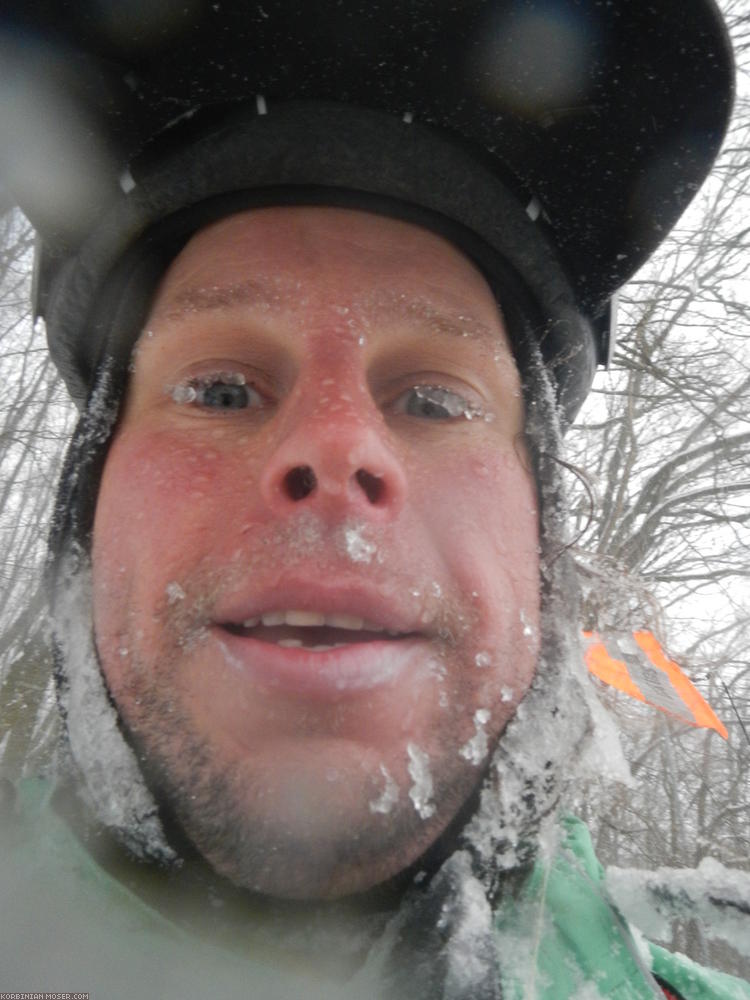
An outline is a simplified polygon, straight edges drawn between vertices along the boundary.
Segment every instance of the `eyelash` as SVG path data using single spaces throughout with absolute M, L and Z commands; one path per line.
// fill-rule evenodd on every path
M 243 373 L 235 371 L 219 371 L 189 378 L 173 387 L 170 393 L 173 401 L 181 406 L 187 404 L 205 410 L 229 411 L 249 409 L 253 410 L 262 409 L 266 404 L 266 399 L 247 379 Z M 400 392 L 390 404 L 389 409 L 394 415 L 410 417 L 428 422 L 453 422 L 460 419 L 481 419 L 488 422 L 494 419 L 493 414 L 485 412 L 467 400 L 460 392 L 438 384 L 417 383 Z M 411 407 L 413 397 L 417 399 L 416 409 L 423 403 L 425 412 L 415 412 Z M 232 392 L 235 386 L 246 390 L 245 398 Z M 211 402 L 207 395 L 212 389 L 216 389 L 215 399 Z M 238 402 L 242 405 L 231 405 Z
M 462 394 L 444 386 L 432 384 L 419 384 L 410 387 L 399 395 L 394 401 L 394 407 L 404 401 L 404 409 L 395 409 L 397 413 L 427 420 L 437 419 L 443 421 L 455 420 L 461 418 L 470 420 L 483 415 L 479 409 L 466 400 Z M 427 413 L 422 414 L 409 411 L 409 396 L 413 393 L 417 399 L 425 404 Z M 438 415 L 434 410 L 443 410 L 445 415 Z M 433 413 L 428 415 L 432 406 Z
M 173 401 L 179 404 L 190 404 L 207 409 L 239 409 L 260 408 L 264 402 L 263 398 L 256 388 L 248 382 L 244 374 L 238 372 L 224 371 L 193 377 L 173 387 L 171 393 Z M 231 400 L 238 397 L 232 396 L 231 392 L 225 393 L 226 404 L 221 402 L 216 406 L 209 405 L 206 395 L 215 386 L 228 391 L 236 387 L 241 387 L 245 389 L 247 398 L 253 395 L 258 398 L 254 406 L 249 398 L 240 406 L 235 407 L 230 405 Z

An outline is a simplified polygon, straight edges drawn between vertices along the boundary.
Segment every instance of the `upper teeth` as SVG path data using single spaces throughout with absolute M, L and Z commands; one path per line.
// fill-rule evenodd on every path
M 252 628 L 260 624 L 267 626 L 289 625 L 299 627 L 317 627 L 324 626 L 352 630 L 385 631 L 383 627 L 356 616 L 342 613 L 338 614 L 324 614 L 312 611 L 292 610 L 267 612 L 260 616 L 243 620 L 242 625 L 246 628 Z

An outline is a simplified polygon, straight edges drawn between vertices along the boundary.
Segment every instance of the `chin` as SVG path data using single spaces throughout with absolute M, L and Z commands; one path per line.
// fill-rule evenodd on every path
M 240 887 L 275 898 L 295 900 L 330 900 L 366 892 L 392 879 L 411 866 L 437 840 L 475 788 L 478 778 L 476 770 L 455 775 L 435 789 L 434 810 L 428 817 L 418 815 L 404 783 L 411 779 L 397 775 L 401 790 L 397 801 L 385 807 L 379 771 L 363 756 L 351 752 L 347 766 L 334 768 L 329 759 L 309 753 L 306 760 L 246 763 L 242 766 L 209 769 L 194 754 L 190 767 L 180 769 L 181 777 L 159 773 L 160 797 L 186 837 L 217 873 Z

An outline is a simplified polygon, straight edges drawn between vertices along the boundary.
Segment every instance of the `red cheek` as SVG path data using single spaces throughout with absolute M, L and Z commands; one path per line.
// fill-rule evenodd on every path
M 425 485 L 424 503 L 428 500 L 438 509 L 444 508 L 456 518 L 466 517 L 477 523 L 488 517 L 492 520 L 513 518 L 535 522 L 537 514 L 537 500 L 533 477 L 523 459 L 512 446 L 483 442 L 480 447 L 448 448 L 442 451 L 437 462 L 421 476 L 414 476 L 413 485 L 420 492 L 420 484 Z
M 466 590 L 494 593 L 501 604 L 509 602 L 511 590 L 526 608 L 535 608 L 538 598 L 538 504 L 533 478 L 512 446 L 499 444 L 490 449 L 485 441 L 483 447 L 445 450 L 438 468 L 413 481 L 412 506 L 430 522 L 432 539 Z
M 225 526 L 236 517 L 251 519 L 253 515 L 253 498 L 257 493 L 257 472 L 251 456 L 229 456 L 224 442 L 208 439 L 186 440 L 185 434 L 156 432 L 135 434 L 121 433 L 113 443 L 106 462 L 97 509 L 97 522 L 108 521 L 107 532 L 112 529 L 121 535 L 124 524 L 128 525 L 142 538 L 153 538 L 163 550 L 166 540 L 177 534 L 184 543 L 185 536 L 201 532 L 220 519 Z

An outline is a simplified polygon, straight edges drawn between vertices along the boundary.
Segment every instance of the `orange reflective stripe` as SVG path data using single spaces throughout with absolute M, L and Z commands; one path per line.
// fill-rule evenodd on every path
M 669 659 L 652 633 L 647 631 L 638 631 L 633 633 L 636 641 L 654 666 L 666 673 L 673 687 L 692 714 L 696 725 L 713 729 L 727 740 L 728 732 L 703 697 L 675 662 Z
M 598 635 L 592 632 L 583 632 L 586 641 L 585 662 L 590 672 L 606 683 L 617 688 L 631 697 L 644 702 L 691 725 L 713 729 L 726 739 L 729 734 L 705 700 L 675 662 L 668 659 L 652 632 L 638 631 L 630 635 L 612 639 L 617 647 L 627 647 L 626 655 L 631 668 L 639 678 L 640 687 L 632 675 L 625 660 L 612 656 Z
M 624 662 L 610 656 L 604 644 L 595 633 L 583 632 L 584 636 L 589 642 L 585 651 L 585 661 L 589 670 L 606 683 L 641 701 L 646 701 L 645 697 L 631 678 Z

